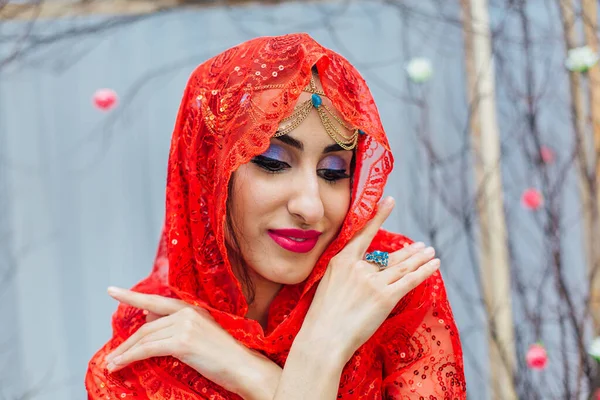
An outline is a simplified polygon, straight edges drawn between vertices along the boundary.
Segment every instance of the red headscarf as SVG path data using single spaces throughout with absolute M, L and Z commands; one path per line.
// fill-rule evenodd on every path
M 174 297 L 207 309 L 223 328 L 246 346 L 260 351 L 282 367 L 292 343 L 301 326 L 318 284 L 330 260 L 373 215 L 393 165 L 393 159 L 374 101 L 364 80 L 350 63 L 339 55 L 321 46 L 305 33 L 282 36 L 258 38 L 236 46 L 201 64 L 193 73 L 185 90 L 173 134 L 168 167 L 166 220 L 154 267 L 150 275 L 134 287 L 136 291 Z M 245 319 L 248 305 L 228 260 L 224 237 L 228 181 L 233 171 L 267 149 L 280 121 L 291 113 L 301 92 L 309 83 L 313 65 L 317 70 L 326 95 L 349 124 L 362 130 L 356 150 L 356 162 L 351 205 L 338 236 L 323 253 L 308 278 L 303 283 L 283 287 L 270 307 L 266 333 L 256 320 Z M 358 350 L 346 365 L 341 378 L 338 398 L 464 399 L 466 395 L 460 342 L 441 277 L 438 272 L 403 299 L 373 336 Z M 231 399 L 239 397 L 206 379 L 188 366 L 171 357 L 157 357 L 138 362 L 113 374 L 107 372 L 104 357 L 146 322 L 142 310 L 121 304 L 113 317 L 113 337 L 91 360 L 85 383 L 91 399 Z M 380 230 L 370 248 L 391 252 L 411 241 L 406 237 Z M 265 90 L 265 85 L 277 85 L 277 89 Z

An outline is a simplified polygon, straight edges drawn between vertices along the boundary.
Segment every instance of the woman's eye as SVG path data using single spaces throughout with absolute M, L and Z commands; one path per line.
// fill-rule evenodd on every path
M 284 162 L 274 159 L 259 155 L 253 158 L 251 162 L 266 170 L 270 172 L 278 172 L 287 168 L 290 168 L 290 165 Z
M 319 175 L 319 176 L 328 181 L 332 182 L 343 179 L 349 178 L 351 177 L 347 174 L 345 169 L 340 170 L 332 169 L 321 169 L 317 171 Z

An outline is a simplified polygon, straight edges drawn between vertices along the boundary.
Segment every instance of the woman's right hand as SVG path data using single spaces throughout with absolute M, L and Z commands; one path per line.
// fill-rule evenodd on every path
M 298 337 L 314 344 L 329 343 L 328 350 L 338 350 L 339 361 L 345 364 L 356 350 L 369 339 L 384 321 L 399 301 L 409 292 L 438 270 L 440 263 L 439 259 L 434 259 L 435 252 L 433 248 L 425 248 L 424 243 L 416 243 L 389 254 L 388 267 L 380 271 L 378 266 L 366 261 L 364 257 L 366 251 L 380 227 L 392 211 L 395 201 L 390 197 L 380 203 L 377 213 L 360 232 L 356 234 L 342 251 L 332 258 L 326 272 L 319 284 Z

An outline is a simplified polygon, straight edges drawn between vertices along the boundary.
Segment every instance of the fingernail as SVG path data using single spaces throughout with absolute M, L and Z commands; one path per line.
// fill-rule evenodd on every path
M 435 250 L 431 247 L 429 247 L 427 248 L 422 252 L 427 256 L 433 256 L 435 254 Z
M 115 357 L 111 362 L 111 364 L 120 364 L 120 362 L 122 358 L 122 356 L 117 356 L 119 357 Z
M 117 288 L 113 286 L 109 286 L 107 289 L 107 291 L 109 294 L 113 294 L 119 291 L 118 290 Z
M 113 363 L 109 363 L 107 366 L 107 368 L 110 372 L 111 371 L 116 367 Z
M 422 242 L 416 242 L 411 245 L 411 248 L 416 250 L 423 249 L 425 246 L 426 245 Z
M 107 292 L 111 295 L 117 295 L 121 293 L 122 293 L 122 289 L 113 286 L 109 286 L 107 289 Z
M 394 198 L 390 196 L 388 196 L 382 201 L 382 205 L 387 206 L 385 207 L 390 206 L 394 204 Z
M 113 353 L 108 354 L 105 358 L 105 362 L 109 363 L 112 360 L 113 356 L 114 358 Z
M 436 268 L 440 268 L 439 267 L 441 263 L 439 259 L 435 259 L 431 261 L 430 260 L 431 265 Z

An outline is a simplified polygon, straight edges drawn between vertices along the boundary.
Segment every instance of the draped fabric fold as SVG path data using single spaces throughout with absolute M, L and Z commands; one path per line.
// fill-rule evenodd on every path
M 191 75 L 183 96 L 172 138 L 168 167 L 165 222 L 152 273 L 132 290 L 177 298 L 207 309 L 223 328 L 248 347 L 258 350 L 283 367 L 291 345 L 301 326 L 318 284 L 330 260 L 372 216 L 393 166 L 393 158 L 374 101 L 364 80 L 350 63 L 338 54 L 323 47 L 306 34 L 292 34 L 284 36 L 257 38 L 234 47 L 201 64 Z M 351 205 L 338 236 L 323 253 L 308 278 L 300 284 L 284 286 L 271 304 L 266 333 L 256 321 L 244 318 L 248 305 L 228 260 L 224 232 L 228 183 L 233 171 L 267 149 L 280 121 L 291 113 L 302 89 L 309 83 L 313 66 L 317 69 L 326 96 L 347 122 L 363 131 L 357 146 Z M 338 398 L 461 399 L 466 397 L 460 342 L 440 274 L 436 274 L 403 298 L 372 338 L 355 353 L 343 371 Z M 90 399 L 234 399 L 239 397 L 206 379 L 186 365 L 171 357 L 158 357 L 138 362 L 111 375 L 107 369 L 103 358 L 145 323 L 143 311 L 121 304 L 113 317 L 113 337 L 92 358 L 85 381 Z M 371 245 L 372 249 L 393 251 L 412 241 L 403 236 L 380 230 Z

